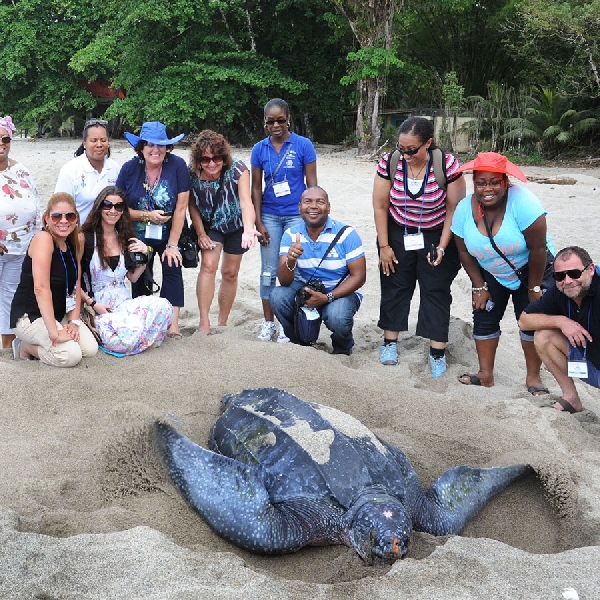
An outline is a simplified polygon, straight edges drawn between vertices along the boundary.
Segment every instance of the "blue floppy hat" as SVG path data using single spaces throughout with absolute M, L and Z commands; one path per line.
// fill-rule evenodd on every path
M 165 146 L 174 144 L 180 141 L 186 135 L 183 133 L 171 139 L 168 138 L 166 127 L 163 123 L 154 121 L 143 123 L 139 137 L 126 131 L 124 135 L 128 142 L 135 148 L 139 141 L 142 140 L 156 144 Z

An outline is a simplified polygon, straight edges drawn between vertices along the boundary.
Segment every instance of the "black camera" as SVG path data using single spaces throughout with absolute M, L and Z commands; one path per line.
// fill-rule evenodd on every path
M 320 279 L 311 279 L 301 288 L 296 292 L 295 301 L 298 306 L 303 306 L 310 295 L 304 288 L 307 287 L 316 292 L 319 292 L 324 294 L 326 293 L 326 289 L 323 283 Z
M 128 271 L 137 267 L 141 265 L 147 264 L 148 260 L 148 255 L 141 252 L 127 252 L 124 257 L 125 267 Z

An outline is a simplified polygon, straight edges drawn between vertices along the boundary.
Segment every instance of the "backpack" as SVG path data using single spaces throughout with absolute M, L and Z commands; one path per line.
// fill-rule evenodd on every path
M 446 154 L 439 148 L 434 148 L 431 152 L 433 160 L 433 167 L 434 175 L 439 187 L 445 191 L 447 189 L 446 166 Z M 393 183 L 393 173 L 395 174 L 400 157 L 400 152 L 396 149 L 389 155 L 387 163 L 387 173 Z

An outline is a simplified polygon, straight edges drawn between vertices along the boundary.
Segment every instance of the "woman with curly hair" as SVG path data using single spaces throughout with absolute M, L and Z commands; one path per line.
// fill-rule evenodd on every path
M 226 325 L 236 295 L 238 275 L 243 255 L 255 242 L 255 238 L 258 234 L 254 227 L 255 215 L 250 193 L 250 174 L 244 162 L 232 156 L 230 146 L 223 136 L 211 130 L 204 130 L 199 134 L 191 148 L 190 171 L 192 200 L 189 204 L 189 212 L 196 232 L 201 253 L 201 265 L 197 283 L 197 295 L 200 317 L 199 330 L 208 336 L 211 332 L 209 313 L 215 290 L 215 278 L 222 253 L 221 282 L 218 298 L 219 307 L 218 326 Z
M 80 243 L 84 245 L 82 301 L 95 312 L 95 325 L 101 339 L 103 349 L 119 355 L 137 354 L 152 346 L 160 346 L 173 320 L 173 308 L 167 299 L 150 296 L 140 296 L 133 299 L 125 283 L 126 278 L 132 283 L 136 282 L 145 270 L 148 257 L 149 248 L 144 242 L 133 236 L 133 228 L 125 193 L 115 186 L 108 186 L 102 190 L 96 199 L 80 235 Z

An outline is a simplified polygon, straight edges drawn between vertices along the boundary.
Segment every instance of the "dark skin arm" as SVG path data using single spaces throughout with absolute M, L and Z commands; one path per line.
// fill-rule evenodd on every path
M 261 245 L 268 245 L 270 238 L 268 232 L 262 222 L 261 216 L 262 214 L 262 207 L 263 191 L 262 187 L 263 173 L 263 168 L 251 166 L 251 197 L 255 212 L 255 223 L 256 229 L 259 233 L 259 240 Z

